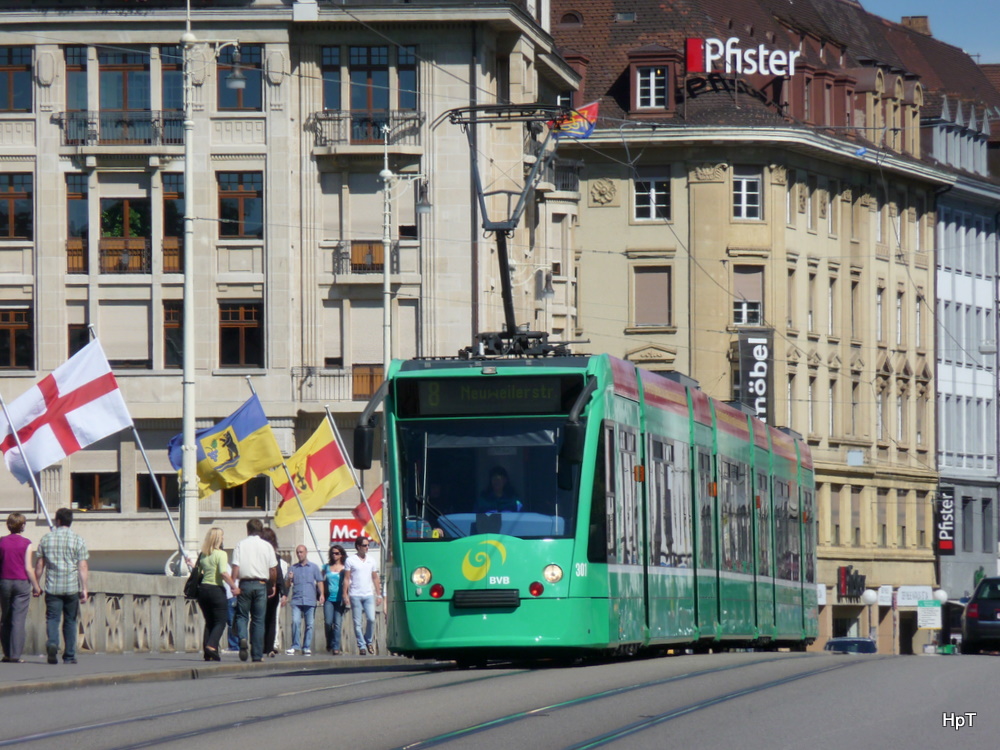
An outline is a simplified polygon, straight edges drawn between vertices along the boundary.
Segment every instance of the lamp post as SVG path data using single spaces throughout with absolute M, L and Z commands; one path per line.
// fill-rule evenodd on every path
M 878 593 L 872 589 L 866 589 L 861 596 L 861 602 L 867 606 L 869 637 L 877 643 L 877 625 L 874 623 L 872 615 L 872 606 L 876 604 L 878 600 Z
M 194 173 L 193 66 L 193 49 L 198 40 L 191 30 L 190 4 L 188 0 L 185 29 L 181 39 L 183 54 L 183 88 L 184 110 L 183 134 L 184 154 L 184 224 L 182 330 L 183 359 L 182 366 L 182 435 L 181 500 L 181 532 L 185 548 L 190 551 L 199 547 L 199 492 L 197 480 L 197 448 L 195 444 L 195 347 L 194 322 L 195 318 L 194 297 Z M 226 86 L 231 89 L 244 89 L 246 81 L 238 66 L 238 42 L 216 44 L 215 57 L 226 47 L 234 45 L 234 69 L 226 79 Z
M 383 167 L 378 176 L 383 184 L 383 232 L 382 236 L 383 258 L 383 377 L 387 377 L 392 355 L 391 328 L 391 243 L 391 195 L 393 186 L 398 179 L 415 180 L 423 180 L 423 174 L 397 175 L 389 168 L 389 141 L 390 131 L 388 122 L 382 126 L 383 140 Z M 426 196 L 426 186 L 422 184 L 420 194 L 415 210 L 418 215 L 427 215 L 432 208 Z
M 947 611 L 945 605 L 948 600 L 948 592 L 942 588 L 938 588 L 933 593 L 933 598 L 941 604 L 940 611 L 941 622 L 938 632 L 938 646 L 946 646 L 951 644 L 942 642 L 942 634 L 948 632 L 950 641 L 950 629 L 947 625 Z

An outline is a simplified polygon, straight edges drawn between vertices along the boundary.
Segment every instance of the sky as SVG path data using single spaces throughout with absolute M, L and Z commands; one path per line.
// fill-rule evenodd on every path
M 979 63 L 1000 63 L 1000 35 L 997 28 L 1000 17 L 1000 0 L 860 0 L 862 6 L 869 12 L 899 23 L 903 16 L 928 16 L 932 34 L 936 39 L 963 49 L 971 55 L 979 54 Z

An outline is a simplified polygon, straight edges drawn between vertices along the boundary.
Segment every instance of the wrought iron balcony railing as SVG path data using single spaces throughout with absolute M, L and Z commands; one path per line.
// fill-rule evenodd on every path
M 382 144 L 384 127 L 388 127 L 390 145 L 409 146 L 419 146 L 421 142 L 421 127 L 424 121 L 424 114 L 420 112 L 393 110 L 359 111 L 325 110 L 313 114 L 311 123 L 316 147 L 326 147 L 336 145 L 365 145 Z
M 91 111 L 64 112 L 57 115 L 56 120 L 63 128 L 63 145 L 76 146 L 109 146 L 132 145 L 158 146 L 163 145 L 183 145 L 183 111 Z

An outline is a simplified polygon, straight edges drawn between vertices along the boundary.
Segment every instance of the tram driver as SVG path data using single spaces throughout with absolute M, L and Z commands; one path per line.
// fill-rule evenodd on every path
M 475 504 L 476 513 L 519 512 L 523 509 L 523 504 L 510 484 L 508 474 L 504 467 L 497 465 L 490 470 L 488 485 L 478 497 Z

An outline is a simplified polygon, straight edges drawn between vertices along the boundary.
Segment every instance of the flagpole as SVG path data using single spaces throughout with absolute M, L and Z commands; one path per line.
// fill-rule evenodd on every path
M 284 469 L 290 485 L 292 489 L 299 508 L 308 531 L 313 541 L 317 553 L 323 560 L 323 554 L 309 519 L 295 483 L 288 468 L 287 463 L 283 461 L 282 466 Z
M 324 405 L 326 416 L 330 423 L 336 440 L 341 453 L 345 458 L 345 463 L 349 466 L 353 480 L 357 488 L 378 536 L 378 543 L 384 547 L 383 536 L 378 524 L 374 523 L 375 518 L 363 488 L 359 480 L 352 461 L 346 460 L 348 454 L 345 447 L 338 428 L 330 410 L 329 405 Z M 384 489 L 383 491 L 383 507 L 385 506 Z
M 29 478 L 35 494 L 38 503 L 45 517 L 50 530 L 54 529 L 54 524 L 48 511 L 34 472 L 31 467 L 22 445 L 18 432 L 13 423 L 2 395 L 0 393 L 0 405 L 8 422 L 22 459 L 28 472 Z
M 136 443 L 145 463 L 151 479 L 152 484 L 167 518 L 178 545 L 178 549 L 182 559 L 187 557 L 187 553 L 184 547 L 183 542 L 178 532 L 171 515 L 166 501 L 152 468 L 151 464 L 137 430 L 133 424 L 131 429 Z

